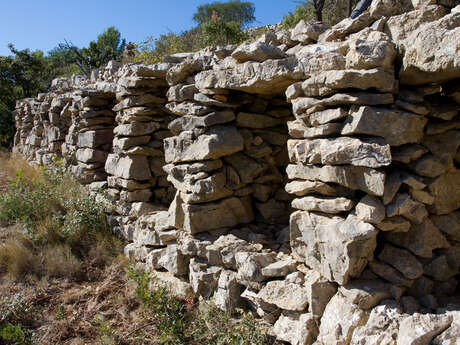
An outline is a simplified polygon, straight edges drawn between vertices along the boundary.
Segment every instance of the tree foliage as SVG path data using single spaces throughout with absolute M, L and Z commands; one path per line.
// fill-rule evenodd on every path
M 331 26 L 339 22 L 349 16 L 349 10 L 351 13 L 351 8 L 355 6 L 358 2 L 358 0 L 306 0 L 302 1 L 299 1 L 294 11 L 289 13 L 283 17 L 282 26 L 285 28 L 293 28 L 300 20 L 311 21 L 321 21 Z
M 32 52 L 28 49 L 18 50 L 12 44 L 8 45 L 12 55 L 8 56 L 0 56 L 0 146 L 10 146 L 14 133 L 14 124 L 12 113 L 15 107 L 16 100 L 28 97 L 33 97 L 39 92 L 47 91 L 52 79 L 57 77 L 68 76 L 82 72 L 88 75 L 92 68 L 98 68 L 111 60 L 120 60 L 125 46 L 125 40 L 121 38 L 120 32 L 115 27 L 110 27 L 98 36 L 96 41 L 91 41 L 88 47 L 80 49 L 66 42 L 60 44 L 49 52 L 47 56 L 40 50 Z
M 16 100 L 27 97 L 31 97 L 47 88 L 53 76 L 52 69 L 48 61 L 45 57 L 42 51 L 38 50 L 33 52 L 27 49 L 22 50 L 18 50 L 10 43 L 9 48 L 13 55 L 0 57 L 0 146 L 10 146 L 14 132 L 14 123 L 12 113 L 15 107 Z
M 231 22 L 238 23 L 240 28 L 246 27 L 250 24 L 255 21 L 255 7 L 252 2 L 246 1 L 232 0 L 234 1 L 220 2 L 218 1 L 202 5 L 197 8 L 196 12 L 193 16 L 193 20 L 197 23 L 198 26 L 206 24 L 211 20 L 213 13 L 217 13 L 218 16 L 221 22 L 226 23 Z
M 253 2 L 230 1 L 225 2 L 213 2 L 199 6 L 193 16 L 193 18 L 197 25 L 190 29 L 177 34 L 172 32 L 161 35 L 157 38 L 150 36 L 144 41 L 135 45 L 137 53 L 132 60 L 137 62 L 141 61 L 145 63 L 156 63 L 160 62 L 163 56 L 175 54 L 175 53 L 196 51 L 208 46 L 235 44 L 240 43 L 249 37 L 242 29 L 255 20 L 254 14 L 255 8 Z

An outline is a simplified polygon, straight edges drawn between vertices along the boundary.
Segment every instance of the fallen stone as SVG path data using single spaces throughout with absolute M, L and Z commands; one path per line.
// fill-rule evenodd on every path
M 238 277 L 239 281 L 247 284 L 249 282 L 261 282 L 267 279 L 269 277 L 264 276 L 262 272 L 263 268 L 272 264 L 276 261 L 276 257 L 274 253 L 267 253 L 245 252 L 236 252 L 235 255 L 235 260 L 238 271 Z

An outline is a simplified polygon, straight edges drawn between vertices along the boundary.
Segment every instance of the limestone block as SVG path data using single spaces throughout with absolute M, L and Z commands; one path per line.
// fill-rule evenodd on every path
M 409 143 L 417 143 L 422 139 L 424 127 L 427 121 L 424 117 L 411 113 L 391 109 L 363 106 L 358 108 L 353 109 L 342 130 L 342 134 L 346 135 L 361 134 L 371 135 L 383 137 L 388 145 L 397 146 Z
M 382 196 L 384 191 L 384 186 L 385 174 L 381 171 L 366 167 L 350 166 L 326 166 L 304 165 L 297 165 L 289 164 L 286 170 L 287 174 L 290 179 L 298 178 L 313 181 L 329 182 L 338 184 L 353 190 L 361 190 L 372 195 Z
M 310 314 L 301 314 L 298 318 L 281 315 L 273 327 L 272 332 L 278 340 L 287 342 L 293 345 L 311 345 L 316 338 L 318 333 L 318 330 L 314 316 Z
M 373 68 L 375 69 L 359 70 L 354 69 L 346 70 L 335 70 L 325 71 L 313 74 L 306 80 L 302 84 L 302 88 L 305 96 L 312 97 L 322 97 L 334 94 L 337 90 L 348 89 L 357 89 L 361 90 L 374 89 L 380 92 L 384 93 L 388 92 L 393 93 L 395 90 L 395 83 L 394 74 L 387 72 L 382 68 Z
M 273 304 L 282 309 L 292 311 L 304 311 L 308 305 L 308 300 L 306 288 L 305 288 L 300 285 L 277 280 L 275 281 L 271 281 L 266 284 L 258 294 L 259 298 L 263 300 L 266 303 Z
M 429 345 L 433 339 L 435 337 L 449 327 L 452 322 L 452 315 L 419 314 L 417 313 L 403 319 L 400 323 L 399 331 L 397 339 L 397 345 Z
M 178 136 L 167 138 L 164 140 L 165 150 L 165 159 L 167 163 L 174 163 L 198 160 L 215 159 L 225 156 L 230 155 L 243 149 L 243 139 L 235 127 L 216 126 L 210 129 L 203 134 L 195 138 L 192 132 L 183 132 Z
M 349 344 L 355 329 L 360 326 L 366 323 L 369 316 L 369 312 L 364 311 L 354 304 L 349 302 L 348 300 L 339 293 L 337 293 L 327 305 L 322 317 L 319 329 L 319 334 L 316 343 L 320 345 L 338 344 L 343 345 Z
M 244 43 L 237 48 L 232 54 L 232 57 L 240 63 L 248 61 L 263 62 L 270 59 L 281 59 L 287 56 L 285 53 L 277 47 L 265 43 L 259 42 L 255 42 L 253 43 Z
M 231 227 L 237 225 L 251 222 L 254 218 L 252 210 L 245 202 L 238 198 L 232 197 L 233 198 L 224 199 L 220 201 L 203 204 L 197 204 L 193 205 L 187 204 L 183 204 L 184 220 L 184 229 L 192 234 L 203 232 L 226 227 Z
M 346 137 L 340 137 L 338 138 L 319 139 L 307 140 L 288 140 L 288 151 L 291 162 L 294 163 L 321 164 L 326 165 L 336 165 L 349 164 L 357 166 L 363 166 L 375 168 L 391 164 L 391 157 L 390 146 L 386 144 L 383 140 L 375 139 L 362 139 Z
M 144 180 L 148 180 L 152 177 L 151 174 L 147 158 L 144 156 L 123 156 L 116 154 L 109 154 L 106 161 L 105 166 L 105 171 L 110 174 L 125 179 Z
M 292 202 L 292 207 L 299 210 L 310 211 L 317 211 L 332 214 L 348 211 L 353 208 L 354 204 L 352 200 L 342 197 L 338 198 L 328 197 L 330 198 L 324 197 L 304 196 L 306 197 L 294 199 Z
M 307 265 L 320 273 L 329 280 L 334 281 L 340 284 L 345 284 L 353 277 L 358 277 L 368 262 L 372 258 L 374 250 L 376 246 L 376 236 L 378 231 L 371 225 L 363 222 L 356 218 L 356 216 L 350 215 L 345 219 L 341 217 L 302 211 L 298 211 L 291 214 L 290 226 L 291 232 L 291 245 L 293 248 L 297 245 L 296 241 L 300 236 L 303 240 L 302 255 Z

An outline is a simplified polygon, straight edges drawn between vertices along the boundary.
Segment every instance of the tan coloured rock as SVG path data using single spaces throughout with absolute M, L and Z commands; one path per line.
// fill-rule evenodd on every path
M 237 225 L 251 222 L 254 217 L 252 210 L 245 202 L 238 198 L 232 197 L 233 198 L 224 199 L 220 201 L 198 205 L 183 204 L 184 220 L 184 229 L 192 234 L 228 227 L 232 227 Z
M 113 129 L 101 129 L 96 131 L 87 131 L 79 134 L 78 139 L 77 146 L 81 148 L 96 148 L 105 144 L 111 143 L 113 139 Z
M 299 165 L 289 164 L 286 170 L 288 176 L 291 180 L 297 178 L 314 181 L 330 182 L 339 184 L 345 187 L 355 190 L 361 190 L 372 195 L 382 196 L 384 191 L 384 186 L 385 174 L 377 170 L 365 167 L 349 166 L 331 166 Z
M 400 233 L 389 232 L 385 234 L 385 238 L 392 243 L 398 246 L 406 248 L 416 255 L 425 258 L 431 258 L 435 249 L 448 248 L 450 246 L 448 242 L 439 230 L 428 217 L 420 225 L 413 224 L 410 231 L 404 233 L 398 232 Z
M 340 188 L 334 187 L 322 182 L 318 181 L 313 181 L 296 180 L 288 182 L 285 186 L 285 189 L 287 193 L 294 194 L 297 196 L 304 196 L 311 193 L 316 193 L 324 195 L 334 196 L 335 195 L 340 194 Z
M 307 265 L 320 273 L 329 280 L 344 284 L 354 277 L 358 277 L 372 256 L 375 248 L 377 231 L 372 225 L 360 221 L 354 216 L 350 215 L 345 219 L 340 217 L 303 211 L 298 211 L 291 214 L 290 227 L 291 247 L 299 252 Z M 296 250 L 299 241 L 302 245 Z
M 393 104 L 393 95 L 389 93 L 380 94 L 376 93 L 358 92 L 349 92 L 347 93 L 338 93 L 329 97 L 320 99 L 308 97 L 300 97 L 292 100 L 294 114 L 301 114 L 314 107 L 322 106 L 325 107 L 334 107 L 342 105 L 378 105 Z
M 184 131 L 192 131 L 196 128 L 205 128 L 233 121 L 235 118 L 235 114 L 231 111 L 222 111 L 218 112 L 214 112 L 201 116 L 184 115 L 169 123 L 168 127 L 174 135 L 178 135 Z
M 309 307 L 309 310 L 314 317 L 320 318 L 323 314 L 324 310 L 331 299 L 337 292 L 337 288 L 335 284 L 330 282 L 325 278 L 318 272 L 314 271 L 309 271 L 307 274 L 307 278 L 304 284 L 307 290 L 307 294 Z
M 336 108 L 334 109 L 327 109 L 323 111 L 315 112 L 309 115 L 306 119 L 311 126 L 316 126 L 325 124 L 334 121 L 342 119 L 348 116 L 348 111 L 347 111 L 342 108 Z
M 229 127 L 217 126 L 211 128 L 203 134 L 195 138 L 192 132 L 183 132 L 178 136 L 164 139 L 165 151 L 165 159 L 167 163 L 171 163 L 184 162 L 198 160 L 214 159 L 234 153 L 243 149 L 243 139 L 235 127 Z
M 357 166 L 363 166 L 375 168 L 391 164 L 391 157 L 390 146 L 385 144 L 383 140 L 373 139 L 361 139 L 346 137 L 335 138 L 307 140 L 288 140 L 288 152 L 292 163 L 322 164 L 325 165 L 336 165 L 349 164 Z
M 362 198 L 356 206 L 355 211 L 356 215 L 360 220 L 374 224 L 379 224 L 384 220 L 385 216 L 385 208 L 381 200 L 375 197 L 368 195 Z
M 428 215 L 428 213 L 425 207 L 422 203 L 412 200 L 409 195 L 404 193 L 399 193 L 401 194 L 397 194 L 392 203 L 389 204 L 386 209 L 386 213 L 388 217 L 392 217 L 400 215 L 414 223 L 421 224 Z
M 317 337 L 318 330 L 314 316 L 310 314 L 302 314 L 297 318 L 281 315 L 273 327 L 272 332 L 277 339 L 281 341 L 285 341 L 293 345 L 311 345 Z
M 269 277 L 264 276 L 262 272 L 263 268 L 272 264 L 276 261 L 276 257 L 274 253 L 258 253 L 253 251 L 251 252 L 239 252 L 235 253 L 235 260 L 238 271 L 238 280 L 247 284 L 250 282 L 260 282 L 265 280 Z
M 335 93 L 339 90 L 346 89 L 353 89 L 366 90 L 371 88 L 383 93 L 389 92 L 391 93 L 395 91 L 395 82 L 393 73 L 389 73 L 381 68 L 373 68 L 375 69 L 361 70 L 333 70 L 325 71 L 313 74 L 306 80 L 302 84 L 302 89 L 305 96 L 312 97 L 324 97 Z
M 300 285 L 284 282 L 286 281 L 269 281 L 258 294 L 259 298 L 263 300 L 266 303 L 273 304 L 282 309 L 292 311 L 304 311 L 308 305 L 308 301 L 306 289 Z
M 434 198 L 434 202 L 429 210 L 438 215 L 447 214 L 455 210 L 460 207 L 460 170 L 454 169 L 442 175 L 432 182 L 428 187 L 430 193 Z
M 421 314 L 416 313 L 403 319 L 400 323 L 399 331 L 397 339 L 397 345 L 429 345 L 435 336 L 439 334 L 449 327 L 452 322 L 452 315 Z
M 328 198 L 322 197 L 322 198 L 311 196 L 306 196 L 306 197 L 294 199 L 292 202 L 292 207 L 299 210 L 310 211 L 316 211 L 333 214 L 348 211 L 353 208 L 354 204 L 352 200 L 344 198 L 334 198 L 332 197 Z
M 416 279 L 420 277 L 423 273 L 423 266 L 411 253 L 406 250 L 397 248 L 390 245 L 386 244 L 383 249 L 378 256 L 379 260 L 380 260 L 392 266 L 402 273 L 406 277 L 409 279 Z
M 375 225 L 381 230 L 384 231 L 405 232 L 409 231 L 411 227 L 411 223 L 407 220 L 405 218 L 398 216 L 394 216 L 396 217 L 390 217 L 386 218 L 382 221 Z
M 143 180 L 148 180 L 152 177 L 147 159 L 145 156 L 121 156 L 117 154 L 109 154 L 106 161 L 105 166 L 105 171 L 110 174 L 124 179 Z
M 364 325 L 358 327 L 354 330 L 350 345 L 371 345 L 375 344 L 388 345 L 395 345 L 395 340 L 398 334 L 400 320 L 402 320 L 404 316 L 402 311 L 394 301 L 391 301 L 373 308 L 367 321 Z
M 368 312 L 362 310 L 357 306 L 350 302 L 338 292 L 327 305 L 322 317 L 319 329 L 319 334 L 316 343 L 319 345 L 328 345 L 332 344 L 341 345 L 348 345 L 351 341 L 354 330 L 358 327 L 366 323 L 369 316 Z
M 411 113 L 391 109 L 364 106 L 353 109 L 342 130 L 342 134 L 347 135 L 365 134 L 383 137 L 388 145 L 397 146 L 409 143 L 414 143 L 418 142 L 422 139 L 424 127 L 427 121 L 424 117 Z
M 386 299 L 391 298 L 390 286 L 382 281 L 378 280 L 354 280 L 349 283 L 343 286 L 339 287 L 338 291 L 350 302 L 356 305 L 361 309 L 366 310 L 373 308 L 383 300 Z
M 328 123 L 320 125 L 313 127 L 308 127 L 303 120 L 298 119 L 294 121 L 288 121 L 287 123 L 290 136 L 294 138 L 312 138 L 330 136 L 339 134 L 341 132 L 343 125 L 340 123 Z
M 293 57 L 282 59 L 268 60 L 261 63 L 257 62 L 246 62 L 241 64 L 237 64 L 234 69 L 212 70 L 200 72 L 195 77 L 195 84 L 197 88 L 202 89 L 211 89 L 210 88 L 238 90 L 251 93 L 264 94 L 274 94 L 284 92 L 287 86 L 296 81 L 304 78 L 304 72 L 297 64 L 297 60 Z
M 307 44 L 313 41 L 317 41 L 320 34 L 327 30 L 327 26 L 321 22 L 306 22 L 302 20 L 291 30 L 291 40 L 300 42 L 304 44 Z
M 286 57 L 286 54 L 282 50 L 275 46 L 260 42 L 256 42 L 252 43 L 244 43 L 237 48 L 232 54 L 232 57 L 240 63 L 250 61 L 263 62 L 270 59 L 281 59 Z
M 416 29 L 408 38 L 402 66 L 400 72 L 401 83 L 416 85 L 437 82 L 443 82 L 460 77 L 460 60 L 459 56 L 460 48 L 460 12 L 454 12 L 442 18 L 446 11 L 440 6 L 429 6 L 425 8 L 417 10 L 429 13 L 432 22 Z

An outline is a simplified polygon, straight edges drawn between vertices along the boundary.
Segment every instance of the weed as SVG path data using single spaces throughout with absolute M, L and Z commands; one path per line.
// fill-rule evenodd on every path
M 34 321 L 35 310 L 31 305 L 23 301 L 22 297 L 20 295 L 16 295 L 11 299 L 3 298 L 0 302 L 0 340 L 4 340 L 6 344 L 25 345 L 34 344 L 34 333 L 27 329 Z
M 171 296 L 167 289 L 158 284 L 147 272 L 139 271 L 130 265 L 128 272 L 130 278 L 134 280 L 136 284 L 135 294 L 142 304 L 147 318 L 145 322 L 154 324 L 160 336 L 161 344 L 174 345 L 190 344 L 195 345 L 262 345 L 269 344 L 269 340 L 259 323 L 250 314 L 244 315 L 239 320 L 235 320 L 211 303 L 202 303 L 199 308 L 192 308 L 190 301 L 182 301 Z
M 0 246 L 0 271 L 6 272 L 18 279 L 30 273 L 40 276 L 78 278 L 82 270 L 82 261 L 90 260 L 90 255 L 96 252 L 94 248 L 98 248 L 98 264 L 109 262 L 120 247 L 120 242 L 112 236 L 106 223 L 104 208 L 102 204 L 96 201 L 96 197 L 90 194 L 75 180 L 65 172 L 60 162 L 56 160 L 51 170 L 38 169 L 39 174 L 32 173 L 29 168 L 24 167 L 21 160 L 16 164 L 12 163 L 16 158 L 5 161 L 6 166 L 19 166 L 23 168 L 17 171 L 6 192 L 0 195 L 0 226 L 7 226 L 15 224 L 22 224 L 22 234 L 18 232 Z

